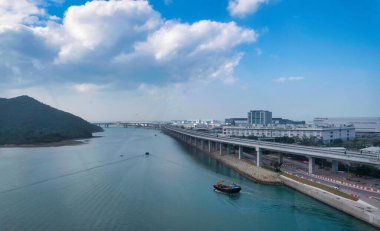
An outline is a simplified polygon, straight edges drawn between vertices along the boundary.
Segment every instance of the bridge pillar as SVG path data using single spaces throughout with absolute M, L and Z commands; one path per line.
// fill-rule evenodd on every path
M 242 153 L 242 147 L 240 146 L 239 145 L 238 158 L 241 159 Z
M 333 173 L 337 173 L 338 171 L 338 161 L 336 160 L 332 160 L 332 168 L 331 169 Z
M 313 157 L 309 157 L 308 166 L 309 164 L 308 168 L 308 172 L 311 174 L 314 174 L 315 170 L 315 158 Z
M 261 162 L 262 158 L 262 153 L 260 148 L 258 147 L 256 147 L 257 159 L 256 163 L 257 167 L 260 167 L 262 163 L 261 164 L 262 160 Z
M 222 155 L 222 143 L 219 143 L 219 154 Z
M 231 150 L 230 145 L 231 144 L 227 144 L 227 155 L 231 154 L 230 153 L 230 148 Z
M 279 160 L 278 158 L 279 163 L 283 163 L 283 153 L 279 153 Z
M 208 152 L 212 153 L 211 152 L 211 141 L 209 139 L 208 144 Z

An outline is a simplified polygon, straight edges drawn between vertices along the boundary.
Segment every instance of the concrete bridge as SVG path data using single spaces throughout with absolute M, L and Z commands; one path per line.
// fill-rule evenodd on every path
M 355 151 L 331 150 L 326 148 L 314 147 L 290 144 L 286 144 L 253 140 L 238 138 L 227 137 L 184 129 L 168 125 L 166 125 L 161 127 L 163 131 L 175 137 L 199 147 L 204 150 L 205 144 L 209 151 L 218 150 L 220 155 L 222 155 L 224 150 L 228 155 L 233 150 L 238 150 L 239 160 L 242 156 L 243 148 L 249 148 L 255 150 L 256 156 L 256 163 L 259 168 L 262 164 L 262 155 L 263 151 L 269 151 L 278 153 L 279 162 L 282 163 L 283 154 L 289 154 L 307 157 L 309 160 L 309 173 L 314 173 L 315 167 L 315 159 L 318 158 L 330 160 L 332 161 L 332 172 L 338 172 L 338 161 L 345 161 L 380 166 L 380 156 L 375 154 L 357 152 Z
M 95 125 L 106 128 L 111 127 L 125 127 L 123 128 L 132 127 L 139 127 L 146 128 L 159 129 L 161 125 L 161 123 L 157 122 L 94 122 Z

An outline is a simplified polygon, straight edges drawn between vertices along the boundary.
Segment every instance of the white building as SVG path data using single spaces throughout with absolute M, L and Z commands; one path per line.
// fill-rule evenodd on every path
M 353 125 L 357 134 L 359 133 L 376 134 L 380 134 L 380 117 L 337 117 L 333 118 L 315 118 L 313 122 L 314 122 L 315 125 L 331 125 L 340 126 L 349 125 Z
M 312 137 L 316 137 L 320 139 L 325 143 L 329 143 L 336 139 L 340 139 L 344 141 L 351 140 L 355 138 L 355 128 L 351 126 L 333 127 L 313 127 L 281 126 L 252 126 L 248 127 L 234 126 L 223 126 L 223 134 L 230 136 L 253 136 L 270 138 L 283 137 L 298 137 L 300 138 L 305 137 L 309 138 Z

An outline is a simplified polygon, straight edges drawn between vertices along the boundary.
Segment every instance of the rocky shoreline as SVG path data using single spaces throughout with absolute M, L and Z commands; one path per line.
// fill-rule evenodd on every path
M 262 168 L 260 168 L 245 160 L 240 160 L 232 155 L 222 155 L 222 156 L 217 152 L 212 152 L 214 153 L 210 153 L 213 158 L 217 160 L 248 178 L 252 180 L 253 181 L 265 184 L 276 185 L 281 185 L 283 184 L 278 174 Z

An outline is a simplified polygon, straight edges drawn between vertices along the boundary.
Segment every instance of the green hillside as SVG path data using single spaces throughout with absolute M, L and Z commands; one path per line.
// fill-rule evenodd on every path
M 59 110 L 44 104 L 28 96 L 19 96 L 21 97 L 9 98 L 11 99 L 0 98 L 0 145 L 9 144 L 32 144 L 54 142 L 70 139 L 84 138 L 88 138 L 92 137 L 92 133 L 103 131 L 101 127 L 92 124 L 75 115 Z

